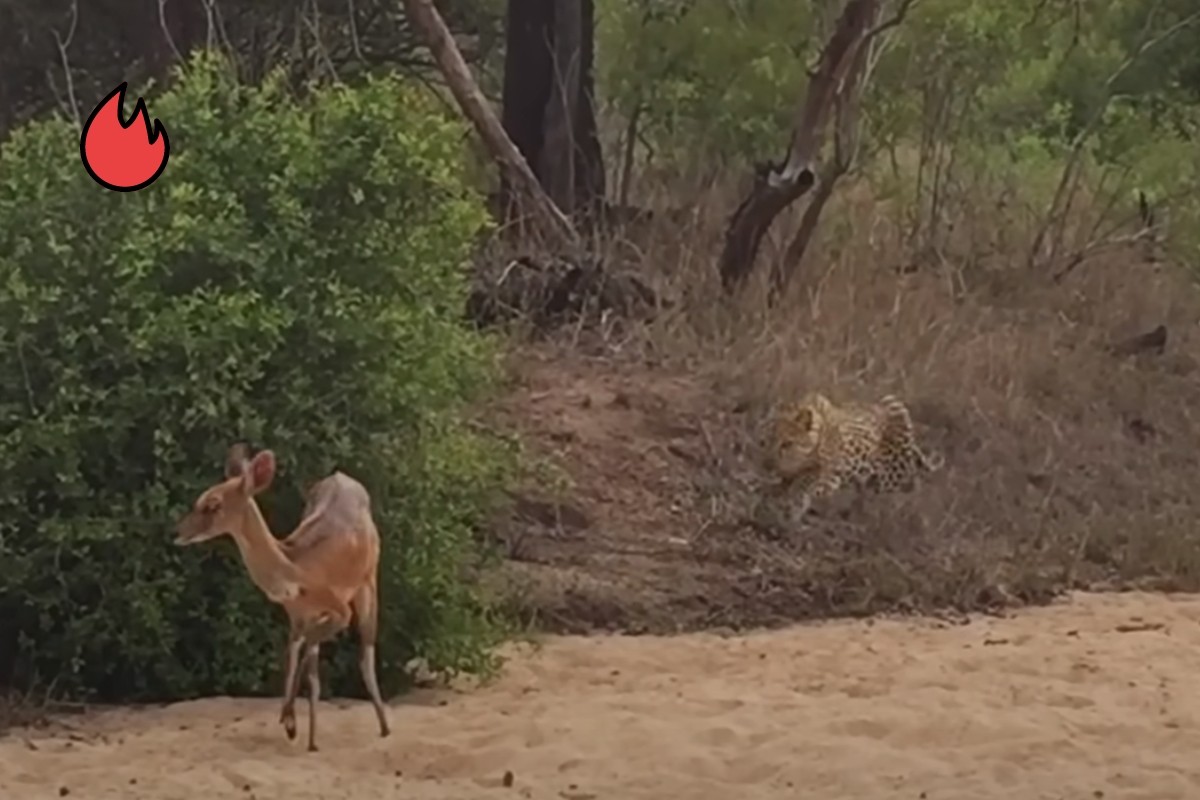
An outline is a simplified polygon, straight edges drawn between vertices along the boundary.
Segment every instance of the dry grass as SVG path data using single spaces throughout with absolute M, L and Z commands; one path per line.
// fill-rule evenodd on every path
M 769 310 L 757 285 L 733 302 L 722 294 L 712 266 L 735 195 L 729 185 L 692 195 L 686 212 L 670 211 L 684 194 L 664 188 L 654 192 L 656 222 L 611 246 L 611 254 L 676 301 L 649 326 L 607 326 L 599 349 L 609 361 L 642 364 L 644 378 L 689 376 L 700 390 L 677 414 L 704 429 L 703 466 L 682 458 L 673 465 L 690 472 L 692 517 L 681 527 L 695 569 L 729 569 L 731 582 L 772 608 L 772 614 L 698 615 L 681 626 L 767 621 L 823 614 L 954 607 L 965 610 L 1047 598 L 1071 586 L 1200 589 L 1200 516 L 1190 489 L 1200 484 L 1197 346 L 1200 297 L 1182 268 L 1139 262 L 1136 252 L 1116 252 L 1082 266 L 1060 285 L 1026 267 L 1028 224 L 992 224 L 987 202 L 962 207 L 948 253 L 916 263 L 905 249 L 897 211 L 875 201 L 863 187 L 851 187 L 830 204 L 804 271 L 785 302 Z M 946 455 L 947 468 L 907 495 L 870 497 L 861 506 L 836 500 L 801 531 L 784 532 L 764 521 L 756 431 L 773 402 L 812 388 L 842 400 L 869 400 L 893 391 L 908 399 L 925 443 Z M 1164 354 L 1112 355 L 1109 344 L 1160 325 L 1170 332 Z M 759 274 L 787 242 L 775 239 L 760 255 Z M 576 339 L 556 357 L 567 361 L 581 353 Z M 563 468 L 571 472 L 570 454 L 557 448 Z M 779 220 L 776 230 L 794 230 L 794 219 Z M 575 373 L 606 369 L 602 359 Z
M 13 691 L 0 690 L 0 737 L 4 736 L 12 728 L 23 728 L 44 722 L 47 711 L 49 707 L 45 702 L 39 702 L 27 695 L 23 695 Z

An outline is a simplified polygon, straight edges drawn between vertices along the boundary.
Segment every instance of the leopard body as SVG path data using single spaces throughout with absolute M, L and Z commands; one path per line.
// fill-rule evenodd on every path
M 798 495 L 799 504 L 793 513 L 798 520 L 806 514 L 814 500 L 831 495 L 846 485 L 883 493 L 911 491 L 919 475 L 939 470 L 943 465 L 942 457 L 926 454 L 918 445 L 909 409 L 897 396 L 887 395 L 873 405 L 837 406 L 821 393 L 811 393 L 799 401 L 785 405 L 775 417 L 772 463 L 789 492 Z

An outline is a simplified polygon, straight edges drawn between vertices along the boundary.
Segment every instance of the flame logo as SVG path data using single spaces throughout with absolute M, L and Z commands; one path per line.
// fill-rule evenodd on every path
M 159 119 L 154 119 L 152 128 L 144 98 L 138 98 L 132 117 L 126 122 L 122 122 L 121 113 L 128 82 L 123 82 L 104 98 L 91 114 L 83 127 L 80 143 L 81 156 L 85 170 L 100 185 L 111 190 L 123 192 L 137 191 L 153 183 L 164 171 L 169 157 L 170 149 L 166 131 Z M 133 124 L 140 117 L 144 126 L 144 132 Z

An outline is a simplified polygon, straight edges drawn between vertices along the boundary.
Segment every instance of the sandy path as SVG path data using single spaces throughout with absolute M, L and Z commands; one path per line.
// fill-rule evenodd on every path
M 379 740 L 368 704 L 326 704 L 321 715 L 322 752 L 309 755 L 282 735 L 275 702 L 221 698 L 154 709 L 108 711 L 70 720 L 71 730 L 19 732 L 0 740 L 0 798 L 58 797 L 65 786 L 71 798 L 413 798 L 417 800 L 513 797 L 577 800 L 810 798 L 925 798 L 929 800 L 1073 798 L 1200 798 L 1200 598 L 1132 594 L 1076 597 L 1058 606 L 956 626 L 921 620 L 826 624 L 734 637 L 552 639 L 539 651 L 518 653 L 495 685 L 458 692 L 427 693 L 392 707 L 393 737 Z M 506 769 L 515 773 L 513 788 L 501 786 Z

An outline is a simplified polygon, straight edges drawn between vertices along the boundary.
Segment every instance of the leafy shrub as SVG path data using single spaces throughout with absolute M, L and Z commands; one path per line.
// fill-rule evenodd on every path
M 212 57 L 197 57 L 149 107 L 166 124 L 173 148 L 168 168 L 153 186 L 135 193 L 110 192 L 91 182 L 79 163 L 78 128 L 60 119 L 35 122 L 15 132 L 0 153 L 0 684 L 47 685 L 106 698 L 173 698 L 211 692 L 275 691 L 285 619 L 249 582 L 230 540 L 181 552 L 172 545 L 174 523 L 202 489 L 219 479 L 225 447 L 240 437 L 277 450 L 281 472 L 261 501 L 276 530 L 296 524 L 303 486 L 336 466 L 361 479 L 372 493 L 383 541 L 380 676 L 395 689 L 408 659 L 422 655 L 435 670 L 478 670 L 491 665 L 487 646 L 496 628 L 460 574 L 471 549 L 471 530 L 508 468 L 506 452 L 455 424 L 456 414 L 491 380 L 494 360 L 486 339 L 459 324 L 466 289 L 462 263 L 486 218 L 482 201 L 462 181 L 461 130 L 429 95 L 391 78 L 374 79 L 356 88 L 322 88 L 297 101 L 274 77 L 259 87 L 242 86 Z M 358 687 L 351 644 L 342 644 L 330 674 L 338 691 Z

